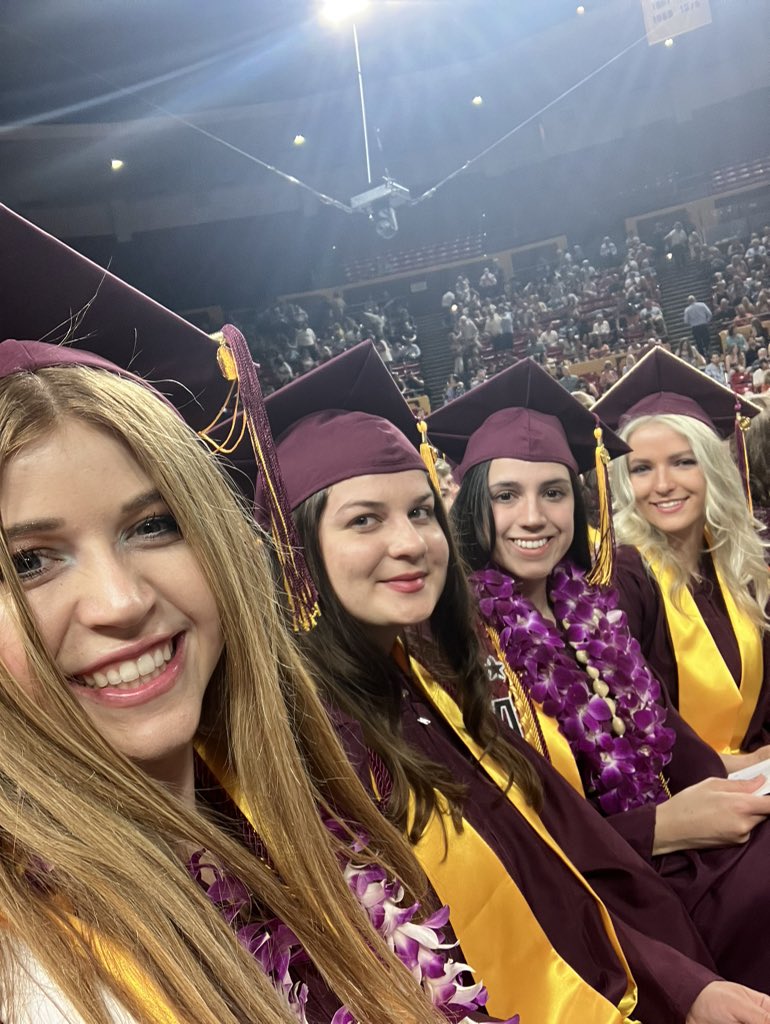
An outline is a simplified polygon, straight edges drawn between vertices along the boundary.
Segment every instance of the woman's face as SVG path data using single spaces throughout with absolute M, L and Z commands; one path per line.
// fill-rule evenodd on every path
M 142 469 L 118 440 L 93 427 L 70 419 L 41 441 L 24 448 L 5 466 L 0 491 L 0 512 L 20 580 L 47 650 L 67 679 L 75 697 L 106 741 L 152 773 L 152 763 L 165 765 L 188 752 L 199 723 L 204 692 L 222 651 L 223 642 L 215 599 L 167 507 Z M 31 687 L 19 635 L 8 612 L 9 595 L 0 588 L 0 651 L 7 667 Z
M 687 540 L 694 534 L 701 535 L 705 524 L 706 478 L 686 437 L 666 424 L 653 422 L 640 427 L 631 434 L 627 442 L 633 451 L 627 457 L 631 484 L 638 511 L 649 523 L 674 539 Z
M 565 466 L 555 463 L 538 463 L 506 458 L 492 460 L 489 468 L 488 484 L 494 519 L 496 536 L 493 558 L 496 564 L 525 584 L 541 584 L 568 552 L 574 537 L 574 496 L 569 472 Z
M 435 514 L 435 499 L 424 472 L 412 470 L 398 473 L 369 475 L 348 479 L 329 488 L 327 500 L 318 528 L 320 550 L 330 583 L 344 609 L 362 624 L 381 647 L 389 650 L 401 628 L 426 621 L 434 610 L 445 585 L 449 553 L 447 540 Z

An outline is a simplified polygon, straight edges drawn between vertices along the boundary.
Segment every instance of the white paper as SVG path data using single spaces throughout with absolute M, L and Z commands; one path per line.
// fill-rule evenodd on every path
M 770 758 L 757 763 L 729 774 L 730 779 L 740 780 L 751 779 L 761 775 L 766 776 L 766 781 L 759 789 L 755 791 L 757 795 L 765 795 L 770 794 Z

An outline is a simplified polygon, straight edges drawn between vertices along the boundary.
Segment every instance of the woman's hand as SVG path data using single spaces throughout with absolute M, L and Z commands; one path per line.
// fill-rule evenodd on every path
M 701 992 L 691 1007 L 686 1019 L 686 1024 L 770 1024 L 770 997 L 739 985 L 721 981 L 709 984 Z
M 750 753 L 740 753 L 736 754 L 724 753 L 720 755 L 728 774 L 759 763 L 770 758 L 770 745 L 765 745 Z
M 758 796 L 755 791 L 766 781 L 761 775 L 749 780 L 707 779 L 684 790 L 656 808 L 655 831 L 652 854 L 657 855 L 685 849 L 695 849 L 747 843 L 753 828 L 770 814 L 770 796 Z

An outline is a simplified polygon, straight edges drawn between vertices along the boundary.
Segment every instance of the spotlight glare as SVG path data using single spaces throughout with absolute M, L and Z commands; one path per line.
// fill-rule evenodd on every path
M 478 107 L 484 104 L 483 98 L 479 95 L 475 95 L 472 100 L 472 105 Z
M 576 9 L 576 13 L 580 16 L 581 16 L 585 13 L 585 9 L 584 5 L 580 4 L 582 5 L 578 5 Z
M 294 136 L 293 143 L 294 147 L 299 147 L 304 146 L 306 141 L 305 136 L 299 133 Z
M 664 44 L 665 47 L 670 48 L 674 45 L 674 40 L 670 37 L 665 39 Z
M 369 0 L 323 0 L 320 10 L 321 16 L 327 21 L 333 23 L 338 23 L 346 19 L 362 12 L 365 8 L 369 6 Z
M 111 170 L 115 172 L 120 171 L 124 166 L 124 160 L 117 158 L 113 158 L 110 163 Z

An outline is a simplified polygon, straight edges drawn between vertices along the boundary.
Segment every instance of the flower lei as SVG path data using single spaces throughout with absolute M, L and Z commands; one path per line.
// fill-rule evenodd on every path
M 372 925 L 447 1019 L 454 1024 L 468 1020 L 466 1015 L 484 1009 L 488 993 L 481 983 L 466 985 L 462 976 L 472 969 L 466 964 L 452 961 L 442 952 L 454 947 L 445 943 L 443 929 L 449 918 L 449 907 L 444 907 L 420 923 L 413 921 L 420 904 L 402 908 L 404 889 L 397 881 L 390 880 L 380 865 L 358 865 L 345 857 L 342 870 L 349 888 L 367 914 Z M 238 940 L 255 958 L 302 1024 L 308 1024 L 306 1009 L 309 994 L 307 985 L 292 978 L 291 966 L 310 962 L 296 934 L 276 918 L 258 923 L 250 923 L 250 911 L 254 903 L 244 883 L 206 862 L 203 850 L 190 857 L 188 869 L 193 877 L 206 891 L 209 898 L 236 932 Z M 330 1024 L 358 1024 L 351 1013 L 344 1005 L 332 1017 Z M 362 838 L 352 846 L 353 855 L 366 845 Z M 336 823 L 326 822 L 331 831 L 338 832 Z M 519 1024 L 517 1015 L 505 1024 Z M 203 875 L 214 878 L 213 882 L 205 883 Z
M 558 625 L 546 620 L 523 595 L 513 577 L 489 567 L 470 576 L 484 621 L 499 634 L 500 646 L 511 670 L 516 672 L 529 696 L 543 707 L 545 713 L 556 719 L 571 748 L 588 790 L 596 795 L 604 813 L 611 814 L 662 801 L 668 796 L 661 772 L 670 759 L 676 734 L 665 726 L 666 711 L 660 702 L 660 687 L 645 661 L 638 643 L 630 634 L 625 614 L 618 608 L 614 590 L 589 586 L 582 571 L 568 561 L 558 564 L 548 582 L 548 594 Z

